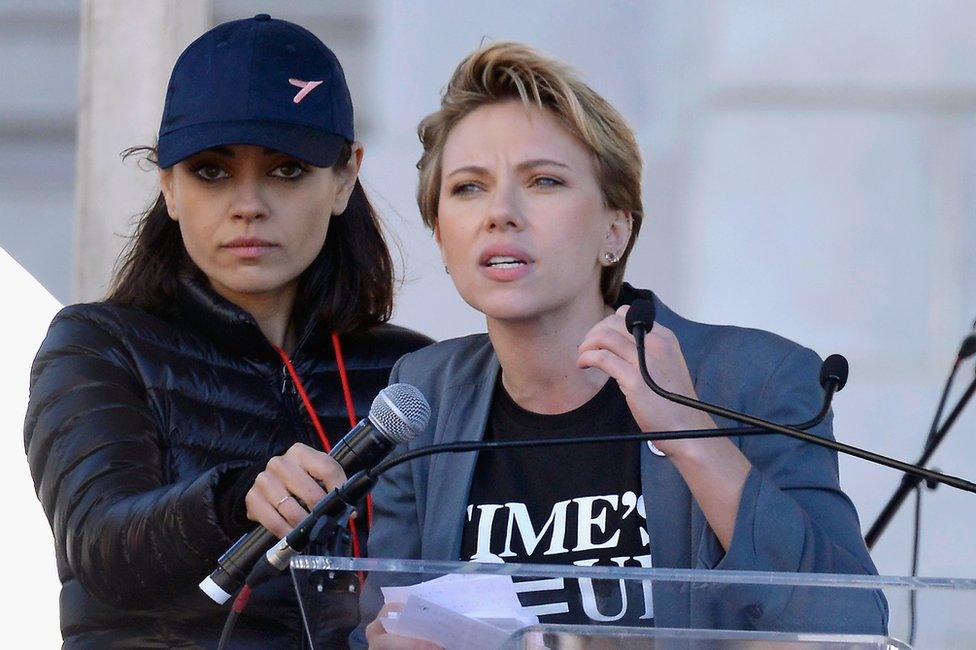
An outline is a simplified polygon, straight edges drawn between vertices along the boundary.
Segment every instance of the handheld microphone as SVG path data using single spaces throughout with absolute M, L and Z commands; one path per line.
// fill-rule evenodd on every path
M 374 399 L 368 416 L 362 420 L 334 446 L 330 456 L 340 464 L 348 476 L 374 466 L 382 460 L 399 444 L 411 440 L 426 428 L 430 415 L 430 406 L 417 388 L 411 385 L 399 383 L 385 387 Z M 262 525 L 243 536 L 218 559 L 218 568 L 199 584 L 199 588 L 218 604 L 223 604 L 242 586 L 248 573 L 261 556 L 278 541 L 277 537 Z

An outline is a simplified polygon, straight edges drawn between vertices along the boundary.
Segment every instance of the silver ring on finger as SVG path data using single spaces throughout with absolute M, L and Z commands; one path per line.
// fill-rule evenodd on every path
M 280 499 L 275 505 L 274 508 L 279 511 L 280 506 L 286 501 L 291 498 L 293 498 L 291 494 L 288 494 Z

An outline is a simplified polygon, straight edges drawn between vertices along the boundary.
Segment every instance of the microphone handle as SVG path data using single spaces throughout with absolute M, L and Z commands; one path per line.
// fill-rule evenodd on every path
M 334 446 L 330 453 L 331 457 L 342 467 L 347 476 L 351 476 L 361 471 L 374 466 L 391 452 L 395 445 L 383 431 L 368 416 L 362 420 Z
M 365 469 L 351 476 L 343 485 L 334 489 L 318 502 L 308 515 L 284 538 L 280 540 L 264 554 L 247 577 L 246 584 L 253 587 L 268 577 L 268 571 L 279 572 L 286 570 L 291 556 L 303 552 L 308 544 L 310 535 L 315 526 L 322 517 L 334 516 L 346 510 L 354 508 L 354 503 L 362 497 L 374 486 L 376 481 Z
M 270 548 L 274 545 L 278 538 L 269 530 L 260 525 L 243 535 L 225 552 L 218 559 L 217 568 L 198 585 L 199 589 L 218 605 L 222 605 L 230 599 L 243 583 L 254 562 Z
M 242 584 L 257 560 L 278 542 L 278 537 L 263 526 L 258 525 L 235 542 L 217 561 L 218 568 L 200 583 L 200 588 L 213 600 L 219 604 L 225 603 Z M 344 470 L 348 476 L 374 466 L 389 454 L 396 445 L 368 416 L 363 419 L 334 446 L 330 455 Z

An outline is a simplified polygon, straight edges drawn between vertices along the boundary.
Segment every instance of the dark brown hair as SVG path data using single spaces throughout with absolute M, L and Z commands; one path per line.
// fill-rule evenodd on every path
M 333 331 L 342 332 L 386 321 L 391 317 L 394 289 L 394 265 L 376 213 L 357 178 L 345 212 L 331 220 L 325 242 L 318 255 L 300 277 L 295 304 L 318 305 L 319 318 Z M 118 260 L 106 301 L 115 304 L 134 307 L 155 313 L 167 313 L 176 302 L 180 275 L 204 275 L 187 255 L 178 223 L 170 218 L 161 192 L 151 207 L 140 217 L 133 236 Z M 156 163 L 155 147 L 142 146 L 125 150 L 123 158 L 141 154 L 152 164 Z M 333 169 L 346 165 L 351 155 L 351 148 L 347 143 Z

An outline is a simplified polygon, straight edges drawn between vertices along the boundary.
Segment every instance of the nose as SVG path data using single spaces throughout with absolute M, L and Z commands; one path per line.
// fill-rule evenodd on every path
M 265 218 L 268 213 L 267 205 L 262 196 L 260 182 L 256 179 L 246 177 L 240 179 L 236 185 L 233 201 L 231 207 L 231 215 L 233 219 L 248 222 Z
M 485 226 L 488 231 L 513 229 L 520 230 L 524 227 L 521 202 L 519 195 L 517 183 L 509 182 L 498 183 L 491 193 L 485 217 Z

